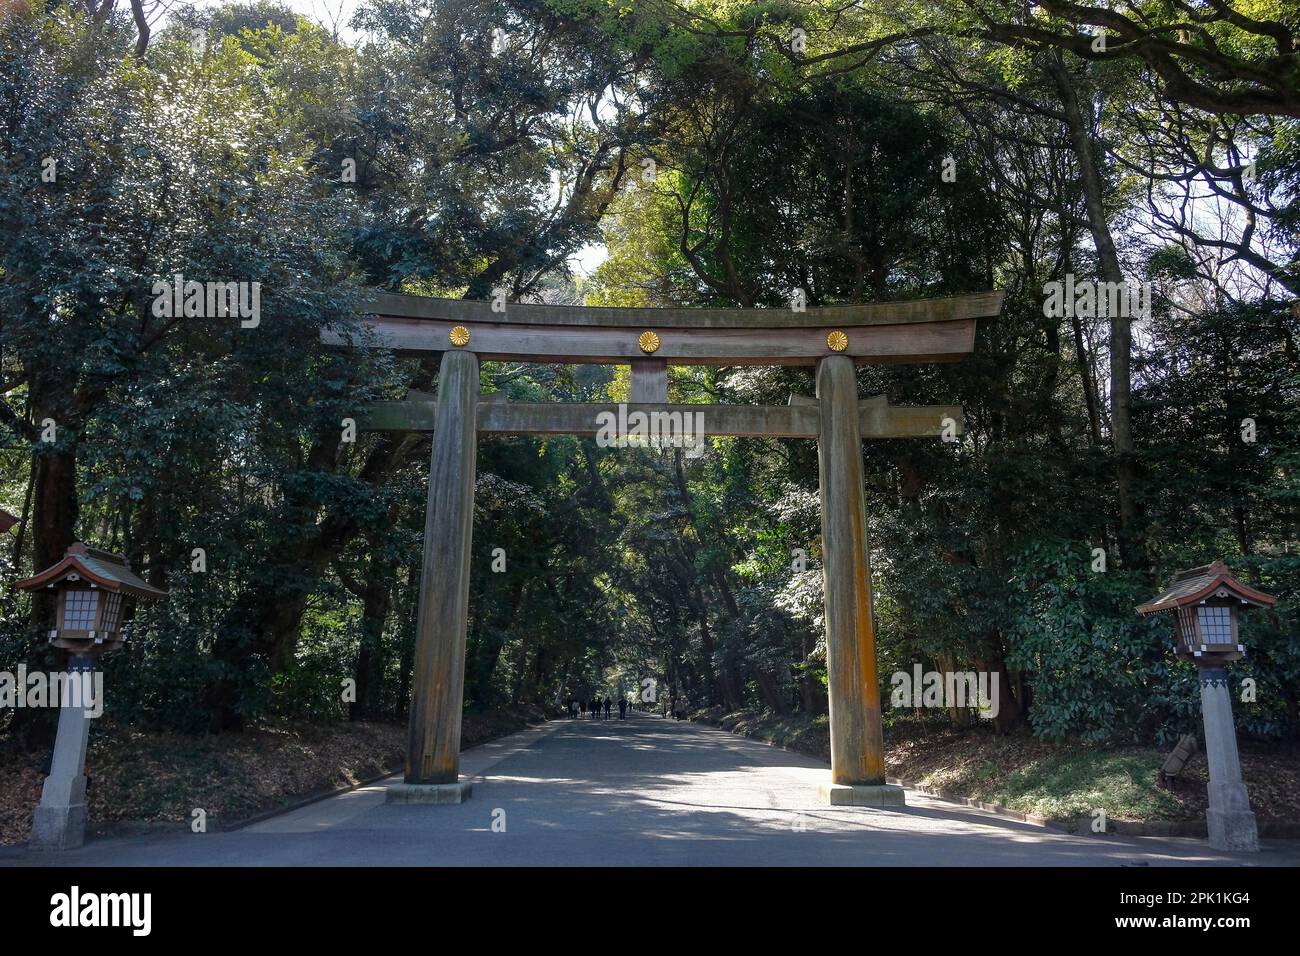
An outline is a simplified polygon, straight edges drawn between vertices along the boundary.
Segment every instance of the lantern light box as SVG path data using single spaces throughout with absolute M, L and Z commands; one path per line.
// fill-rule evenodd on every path
M 1178 639 L 1176 653 L 1181 658 L 1203 664 L 1238 660 L 1245 654 L 1245 648 L 1239 641 L 1238 618 L 1240 610 L 1251 607 L 1266 607 L 1276 604 L 1276 598 L 1253 589 L 1236 580 L 1222 560 L 1211 564 L 1179 572 L 1174 577 L 1166 591 L 1136 609 L 1142 615 L 1170 612 L 1174 614 Z
M 59 647 L 82 654 L 112 649 L 122 644 L 121 625 L 125 600 L 129 598 L 155 600 L 164 596 L 166 592 L 150 585 L 133 573 L 124 558 L 77 542 L 70 546 L 61 561 L 31 578 L 18 582 L 17 587 L 27 590 L 55 590 L 58 595 L 56 627 L 49 632 L 50 642 Z

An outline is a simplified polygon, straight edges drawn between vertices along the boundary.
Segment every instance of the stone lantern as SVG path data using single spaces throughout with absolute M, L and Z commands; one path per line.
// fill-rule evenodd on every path
M 126 602 L 132 599 L 155 600 L 167 594 L 136 576 L 124 558 L 75 542 L 60 561 L 31 578 L 16 583 L 21 590 L 53 592 L 57 598 L 55 625 L 48 633 L 49 642 L 69 652 L 68 672 L 60 681 L 60 714 L 53 759 L 34 818 L 29 849 L 67 849 L 82 845 L 86 818 L 85 791 L 85 761 L 90 719 L 89 708 L 95 657 L 122 644 L 124 639 L 121 628 Z
M 1252 589 L 1236 580 L 1222 561 L 1177 573 L 1164 593 L 1135 609 L 1142 615 L 1173 612 L 1177 634 L 1176 655 L 1196 664 L 1199 673 L 1205 737 L 1205 750 L 1209 767 L 1207 826 L 1211 845 L 1220 849 L 1258 851 L 1257 827 L 1242 778 L 1225 663 L 1243 658 L 1245 651 L 1238 634 L 1238 616 L 1244 608 L 1273 606 L 1277 599 Z

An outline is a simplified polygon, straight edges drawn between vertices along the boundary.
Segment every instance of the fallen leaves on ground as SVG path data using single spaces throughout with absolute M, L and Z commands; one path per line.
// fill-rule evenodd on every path
M 353 786 L 366 779 L 401 769 L 406 742 L 406 724 L 378 722 L 318 722 L 284 720 L 236 733 L 200 736 L 102 726 L 93 728 L 87 757 L 89 832 L 102 833 L 124 824 L 189 824 L 195 809 L 205 810 L 209 829 L 329 790 Z M 0 845 L 22 842 L 28 838 L 43 779 L 38 768 L 45 754 L 25 754 L 0 749 Z M 502 710 L 486 714 L 465 714 L 462 726 L 462 747 L 467 747 L 521 728 L 537 715 Z

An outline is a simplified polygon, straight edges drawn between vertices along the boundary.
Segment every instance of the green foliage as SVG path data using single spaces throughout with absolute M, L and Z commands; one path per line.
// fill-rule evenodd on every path
M 1172 707 L 1183 720 L 1195 713 L 1188 701 L 1174 702 L 1164 699 L 1169 692 L 1168 665 L 1172 643 L 1168 620 L 1138 620 L 1133 609 L 1135 596 L 1144 593 L 1143 578 L 1118 570 L 1094 572 L 1088 547 L 1047 541 L 1030 544 L 1014 561 L 1011 584 L 1019 599 L 1009 608 L 1007 635 L 1012 649 L 1007 662 L 1014 669 L 1032 674 L 1034 694 L 1031 722 L 1036 734 L 1057 741 L 1074 734 L 1087 741 L 1134 740 L 1148 738 L 1152 723 Z

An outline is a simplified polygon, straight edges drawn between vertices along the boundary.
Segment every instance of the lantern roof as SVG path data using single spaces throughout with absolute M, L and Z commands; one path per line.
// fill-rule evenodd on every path
M 1231 573 L 1222 560 L 1216 560 L 1211 564 L 1178 572 L 1173 578 L 1165 591 L 1150 601 L 1137 607 L 1137 612 L 1144 615 L 1172 611 L 1180 607 L 1197 604 L 1214 595 L 1220 589 L 1226 589 L 1230 595 L 1243 603 L 1255 606 L 1271 606 L 1277 603 L 1276 598 L 1253 589 L 1239 582 Z
M 61 561 L 30 578 L 17 582 L 17 588 L 28 590 L 54 586 L 74 575 L 99 587 L 137 598 L 159 599 L 168 593 L 149 584 L 132 572 L 124 557 L 90 547 L 79 541 L 69 546 Z
M 18 518 L 2 508 L 0 508 L 0 533 L 6 532 L 15 524 L 19 522 Z

